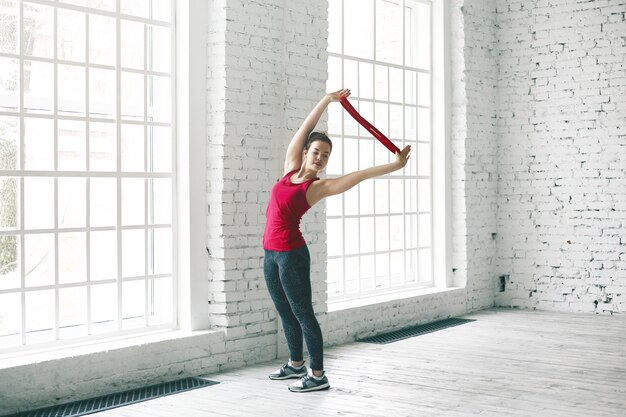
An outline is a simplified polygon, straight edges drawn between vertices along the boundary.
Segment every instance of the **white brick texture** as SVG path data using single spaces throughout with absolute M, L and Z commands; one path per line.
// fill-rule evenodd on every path
M 586 1 L 562 0 L 536 1 L 502 0 L 497 2 L 499 82 L 498 145 L 498 273 L 506 277 L 506 290 L 497 294 L 496 303 L 501 306 L 583 312 L 616 313 L 626 311 L 626 117 L 626 2 L 622 0 Z

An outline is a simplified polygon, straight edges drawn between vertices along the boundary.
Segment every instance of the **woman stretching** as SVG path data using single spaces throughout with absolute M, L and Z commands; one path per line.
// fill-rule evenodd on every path
M 290 360 L 279 369 L 269 375 L 269 379 L 278 380 L 294 378 L 300 379 L 288 387 L 291 392 L 303 392 L 326 389 L 330 386 L 324 371 L 323 358 L 323 339 L 321 330 L 313 310 L 310 274 L 310 255 L 304 239 L 299 229 L 300 220 L 308 209 L 326 197 L 345 192 L 364 180 L 390 173 L 404 167 L 409 157 L 410 145 L 395 154 L 396 160 L 391 163 L 353 172 L 334 179 L 318 179 L 318 173 L 326 168 L 332 149 L 332 142 L 324 133 L 312 132 L 328 105 L 350 95 L 350 90 L 343 89 L 324 96 L 307 117 L 290 142 L 286 154 L 283 177 L 272 188 L 266 214 L 267 221 L 263 238 L 263 246 L 265 250 L 264 273 L 269 292 L 281 319 L 290 354 Z M 303 349 L 303 338 L 306 343 L 310 358 L 310 371 L 304 366 Z

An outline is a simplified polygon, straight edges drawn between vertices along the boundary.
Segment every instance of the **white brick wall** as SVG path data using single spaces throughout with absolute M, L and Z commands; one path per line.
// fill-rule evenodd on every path
M 500 98 L 498 129 L 499 144 L 498 229 L 498 273 L 508 276 L 506 291 L 498 294 L 497 305 L 529 308 L 606 313 L 624 312 L 626 288 L 626 169 L 626 1 L 620 0 L 579 2 L 572 0 L 527 1 L 501 0 L 497 4 L 498 41 L 500 74 L 498 87 Z

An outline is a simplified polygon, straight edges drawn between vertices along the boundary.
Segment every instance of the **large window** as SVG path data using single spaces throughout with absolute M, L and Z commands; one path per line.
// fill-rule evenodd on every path
M 329 71 L 328 90 L 344 87 L 352 90 L 351 102 L 363 117 L 371 122 L 400 148 L 412 144 L 412 155 L 405 169 L 377 179 L 365 181 L 345 194 L 328 198 L 327 203 L 328 256 L 327 261 L 329 300 L 339 299 L 423 286 L 433 285 L 433 217 L 432 80 L 432 6 L 429 1 L 415 0 L 329 0 Z M 330 178 L 357 170 L 392 161 L 394 157 L 339 106 L 329 107 L 328 131 L 335 143 L 327 172 Z
M 0 0 L 0 350 L 126 333 L 173 326 L 176 320 L 173 263 L 173 196 L 174 184 L 172 0 L 88 0 L 32 1 Z

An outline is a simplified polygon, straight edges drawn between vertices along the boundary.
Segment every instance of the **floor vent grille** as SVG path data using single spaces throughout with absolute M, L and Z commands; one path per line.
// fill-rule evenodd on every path
M 455 318 L 450 318 L 444 320 L 403 329 L 383 334 L 373 336 L 356 340 L 362 342 L 380 344 L 385 344 L 394 342 L 416 336 L 464 324 L 476 320 Z
M 72 417 L 81 416 L 123 406 L 194 389 L 214 385 L 220 383 L 215 381 L 199 378 L 187 378 L 174 381 L 131 390 L 100 397 L 32 411 L 17 414 L 15 417 Z

